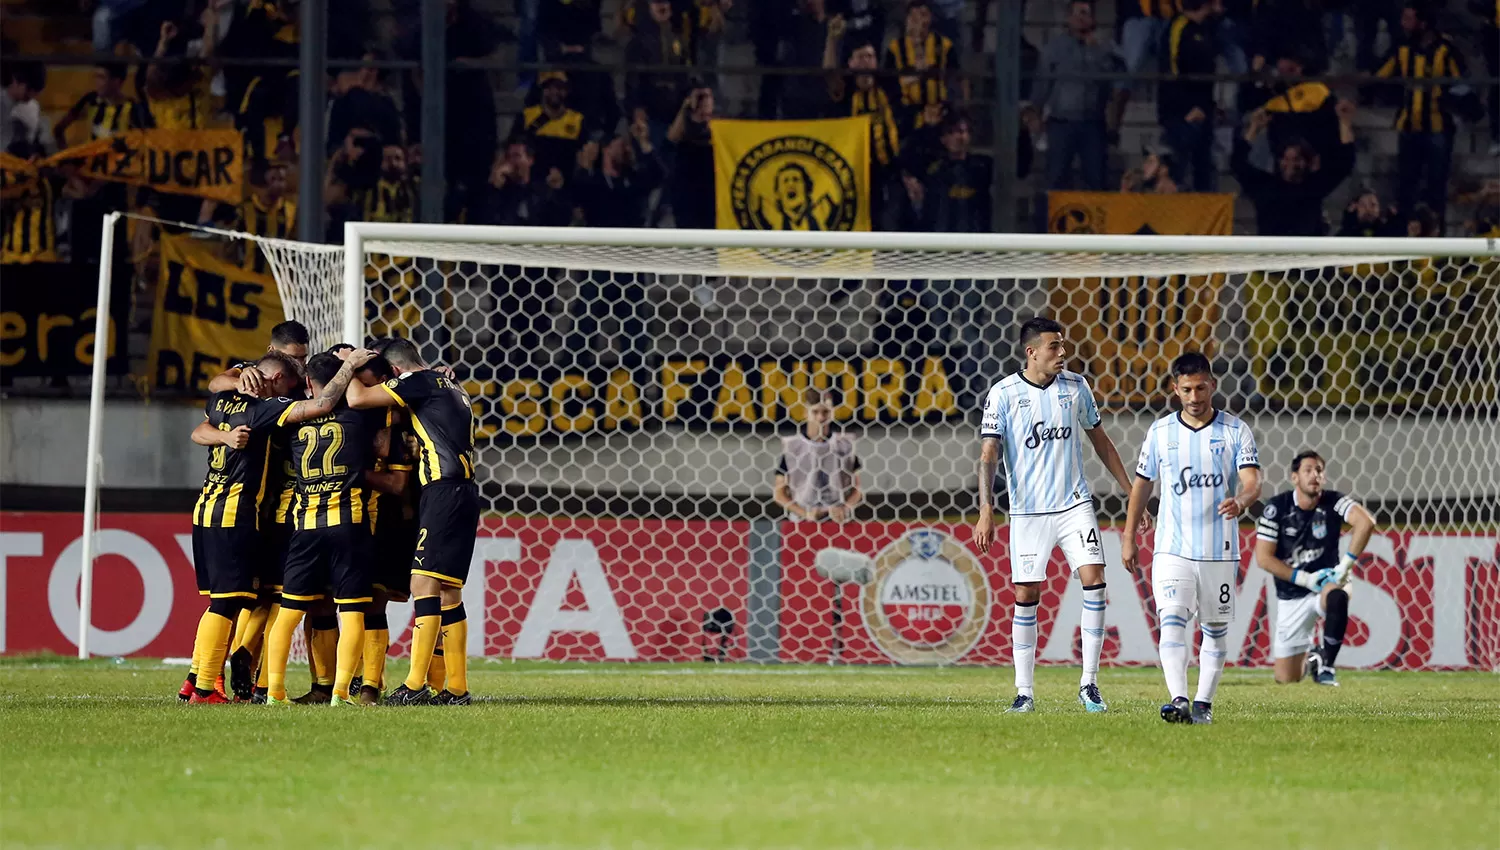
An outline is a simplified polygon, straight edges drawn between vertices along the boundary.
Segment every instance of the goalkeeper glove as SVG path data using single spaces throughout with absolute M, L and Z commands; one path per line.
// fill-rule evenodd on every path
M 1335 583 L 1335 570 L 1330 568 L 1309 572 L 1298 568 L 1293 570 L 1292 579 L 1293 583 L 1310 591 L 1317 592 L 1322 590 L 1325 586 Z
M 1335 575 L 1334 578 L 1335 583 L 1341 585 L 1347 584 L 1351 577 L 1353 567 L 1357 564 L 1357 556 L 1353 553 L 1346 552 L 1336 568 L 1334 570 Z

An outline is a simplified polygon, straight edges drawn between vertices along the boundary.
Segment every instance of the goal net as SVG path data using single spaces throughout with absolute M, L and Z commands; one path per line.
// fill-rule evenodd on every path
M 1002 525 L 996 553 L 978 556 L 965 523 L 973 517 L 979 407 L 990 384 L 1021 366 L 1016 329 L 1029 316 L 1050 315 L 1067 327 L 1070 366 L 1090 380 L 1107 429 L 1130 467 L 1151 420 L 1173 410 L 1164 377 L 1171 359 L 1189 349 L 1209 354 L 1218 373 L 1218 406 L 1249 421 L 1262 451 L 1266 497 L 1288 488 L 1289 459 L 1308 447 L 1328 458 L 1329 486 L 1364 502 L 1381 523 L 1357 571 L 1342 667 L 1500 668 L 1500 534 L 1500 250 L 1485 240 L 1281 240 L 1256 238 L 754 233 L 354 225 L 344 248 L 263 242 L 291 315 L 309 322 L 318 342 L 397 335 L 416 340 L 429 361 L 454 367 L 473 402 L 484 515 L 467 596 L 475 628 L 470 653 L 516 658 L 1001 665 L 1010 661 L 1008 530 Z M 1148 578 L 1119 566 L 1124 494 L 1086 451 L 1104 537 L 1109 593 L 1106 663 L 1156 663 L 1156 620 Z M 1231 661 L 1268 664 L 1277 602 L 1270 576 L 1253 565 L 1254 521 L 1246 520 Z M 1081 590 L 1054 556 L 1039 611 L 1039 661 L 1077 663 Z M 831 441 L 808 441 L 809 411 L 827 405 Z

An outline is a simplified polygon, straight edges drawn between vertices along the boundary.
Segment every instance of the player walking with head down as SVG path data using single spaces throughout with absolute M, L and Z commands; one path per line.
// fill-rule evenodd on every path
M 1034 710 L 1033 680 L 1037 637 L 1037 606 L 1052 550 L 1059 547 L 1083 585 L 1082 621 L 1083 669 L 1078 699 L 1089 713 L 1108 710 L 1096 684 L 1105 626 L 1104 560 L 1092 497 L 1084 469 L 1082 445 L 1085 434 L 1112 477 L 1127 491 L 1131 483 L 1116 448 L 1102 427 L 1098 408 L 1087 380 L 1065 369 L 1067 349 L 1062 326 L 1051 319 L 1033 318 L 1021 325 L 1020 341 L 1026 360 L 1024 369 L 995 383 L 987 393 L 981 428 L 981 455 L 978 467 L 979 515 L 972 538 L 982 554 L 988 552 L 995 536 L 993 483 L 1003 451 L 1010 502 L 1010 560 L 1016 600 L 1012 623 L 1016 695 L 1009 712 L 1026 713 Z
M 1214 409 L 1212 396 L 1216 385 L 1209 360 L 1200 353 L 1185 353 L 1172 363 L 1172 387 L 1183 409 L 1158 420 L 1150 427 L 1140 454 L 1127 511 L 1126 526 L 1130 530 L 1144 514 L 1155 480 L 1163 480 L 1152 570 L 1153 590 L 1161 627 L 1160 656 L 1171 700 L 1161 707 L 1161 716 L 1168 722 L 1211 724 L 1212 703 L 1226 661 L 1228 626 L 1233 622 L 1240 553 L 1238 519 L 1259 499 L 1261 480 L 1257 446 L 1248 426 L 1235 416 Z M 1190 707 L 1187 696 L 1188 621 L 1196 612 L 1203 635 L 1198 692 Z M 1138 567 L 1138 548 L 1134 533 L 1126 533 L 1121 553 L 1126 568 L 1133 571 Z

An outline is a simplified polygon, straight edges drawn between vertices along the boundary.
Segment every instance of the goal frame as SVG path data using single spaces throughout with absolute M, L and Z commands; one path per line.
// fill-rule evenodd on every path
M 345 224 L 343 243 L 344 262 L 341 298 L 341 329 L 345 340 L 362 341 L 365 336 L 365 246 L 372 241 L 420 241 L 438 244 L 540 245 L 562 248 L 720 249 L 895 252 L 1183 255 L 1346 257 L 1354 255 L 1371 263 L 1441 257 L 1500 257 L 1500 238 L 1414 238 L 1393 240 L 1350 237 L 1191 236 L 1084 234 L 947 234 L 859 232 L 785 232 L 734 230 L 515 227 L 468 225 L 352 222 Z M 89 658 L 89 636 L 100 483 L 106 358 L 98 354 L 108 336 L 109 297 L 112 286 L 115 225 L 122 213 L 105 215 L 95 325 L 96 352 L 92 366 L 84 495 L 79 606 L 78 657 Z

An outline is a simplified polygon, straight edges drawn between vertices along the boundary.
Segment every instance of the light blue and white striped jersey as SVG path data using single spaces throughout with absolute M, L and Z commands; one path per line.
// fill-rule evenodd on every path
M 1191 428 L 1175 413 L 1157 420 L 1151 427 L 1142 448 L 1136 472 L 1141 477 L 1161 483 L 1160 506 L 1156 525 L 1155 552 L 1197 561 L 1239 560 L 1240 549 L 1237 519 L 1227 519 L 1216 514 L 1219 503 L 1237 494 L 1240 468 L 1259 467 L 1258 450 L 1250 429 L 1241 419 L 1222 411 L 1216 411 L 1212 420 L 1200 429 Z
M 991 387 L 985 401 L 980 437 L 1001 439 L 1012 515 L 1033 515 L 1059 512 L 1092 500 L 1083 465 L 1083 433 L 1100 425 L 1100 415 L 1090 387 L 1082 375 L 1064 370 L 1049 385 L 1039 386 L 1030 382 L 1019 372 L 1003 378 Z

